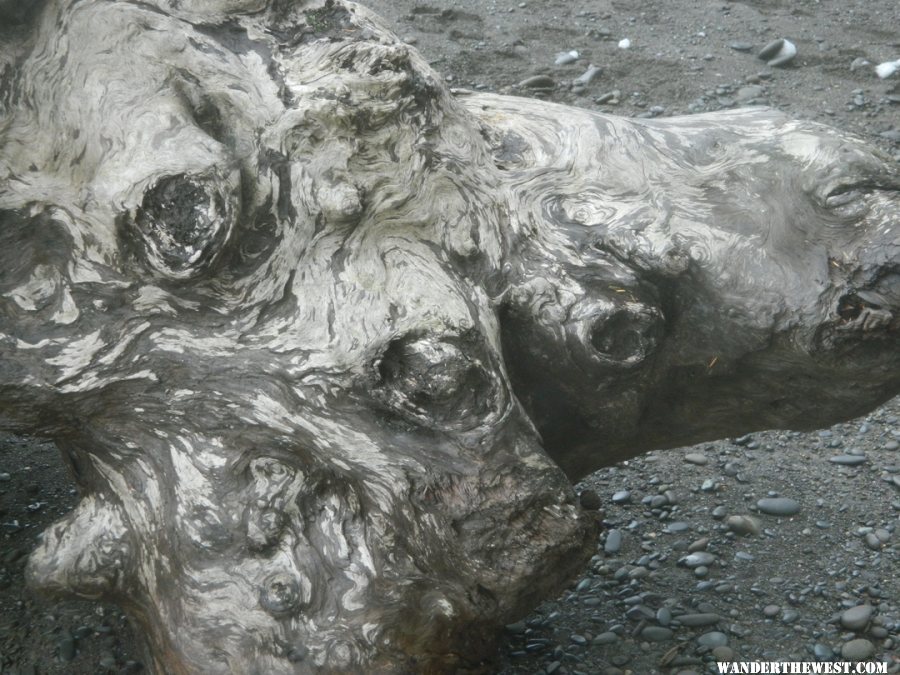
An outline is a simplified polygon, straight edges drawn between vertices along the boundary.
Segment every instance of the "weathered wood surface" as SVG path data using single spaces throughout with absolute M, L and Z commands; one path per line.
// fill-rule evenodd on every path
M 596 522 L 576 504 L 568 479 L 644 451 L 772 427 L 810 428 L 861 413 L 900 391 L 898 171 L 875 152 L 844 134 L 761 109 L 656 121 L 625 120 L 525 99 L 449 91 L 417 53 L 353 3 L 226 0 L 123 2 L 52 0 L 44 6 L 0 3 L 0 427 L 56 439 L 83 493 L 79 508 L 49 531 L 28 565 L 31 583 L 45 591 L 118 601 L 143 628 L 154 669 L 171 673 L 434 672 L 477 666 L 491 652 L 494 630 L 567 582 L 593 550 Z

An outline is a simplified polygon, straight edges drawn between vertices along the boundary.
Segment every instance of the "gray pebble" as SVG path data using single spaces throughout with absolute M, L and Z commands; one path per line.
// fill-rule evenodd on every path
M 606 645 L 615 642 L 620 638 L 615 633 L 607 631 L 596 636 L 592 639 L 592 644 L 597 645 Z
M 616 529 L 613 529 L 608 532 L 604 546 L 604 552 L 608 554 L 615 554 L 621 549 L 622 541 L 622 534 L 620 530 Z
M 829 461 L 836 464 L 851 466 L 858 465 L 866 462 L 867 460 L 866 455 L 859 455 L 841 454 L 843 455 L 832 456 Z
M 702 466 L 708 464 L 708 459 L 705 454 L 697 453 L 689 453 L 684 456 L 684 461 L 691 464 Z
M 762 512 L 769 515 L 782 516 L 791 516 L 797 514 L 800 510 L 800 504 L 795 500 L 783 497 L 773 497 L 771 498 L 764 498 L 757 501 L 757 508 Z
M 648 626 L 643 629 L 640 634 L 641 638 L 651 642 L 660 642 L 670 640 L 673 636 L 673 631 L 669 628 L 658 626 Z
M 626 490 L 621 490 L 613 494 L 612 499 L 613 503 L 618 504 L 623 504 L 630 503 L 632 495 L 630 491 Z
M 849 661 L 861 661 L 869 658 L 874 654 L 875 650 L 873 643 L 866 639 L 855 639 L 843 644 L 841 651 L 841 656 Z
M 840 622 L 843 627 L 849 630 L 859 630 L 865 627 L 871 618 L 874 610 L 873 606 L 868 604 L 863 604 L 851 608 L 844 611 L 840 617 Z
M 710 541 L 708 537 L 703 537 L 693 542 L 689 545 L 687 549 L 689 553 L 692 553 L 705 550 L 707 547 Z
M 690 529 L 690 524 L 686 522 L 682 521 L 675 521 L 670 523 L 665 529 L 666 532 L 671 533 L 679 533 L 684 532 Z
M 729 44 L 730 48 L 736 51 L 743 52 L 750 52 L 753 48 L 753 44 L 746 42 L 734 42 Z
M 58 646 L 59 655 L 60 659 L 66 662 L 72 661 L 75 657 L 77 653 L 77 646 L 75 638 L 66 630 L 62 635 L 59 641 Z
M 773 618 L 779 614 L 781 610 L 780 606 L 771 604 L 764 607 L 763 612 L 765 616 L 769 618 Z
M 702 566 L 708 566 L 714 562 L 716 558 L 713 554 L 705 551 L 697 551 L 686 556 L 679 561 L 679 563 L 689 568 L 694 568 Z
M 723 646 L 726 646 L 728 642 L 728 638 L 726 634 L 718 631 L 711 631 L 698 637 L 697 641 L 700 646 L 711 648 Z
M 788 624 L 794 623 L 799 617 L 799 612 L 792 609 L 788 609 L 783 612 L 781 619 L 783 623 Z
M 659 624 L 663 626 L 667 626 L 671 623 L 672 617 L 672 613 L 667 607 L 663 607 L 656 611 L 656 619 Z
M 760 533 L 761 529 L 761 525 L 757 519 L 748 515 L 733 515 L 726 518 L 726 524 L 729 530 L 739 535 L 755 535 Z
M 679 622 L 684 626 L 691 627 L 698 627 L 714 625 L 721 621 L 721 617 L 714 613 L 706 612 L 704 613 L 686 614 L 676 617 Z

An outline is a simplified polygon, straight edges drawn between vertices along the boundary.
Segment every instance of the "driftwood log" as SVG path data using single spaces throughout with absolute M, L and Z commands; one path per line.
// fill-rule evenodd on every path
M 477 667 L 491 651 L 496 628 L 562 587 L 596 547 L 596 521 L 579 508 L 569 481 L 642 451 L 771 428 L 812 428 L 863 413 L 900 391 L 900 180 L 896 166 L 848 135 L 762 109 L 654 121 L 620 119 L 532 100 L 452 90 L 372 14 L 351 2 L 287 0 L 56 0 L 28 3 L 6 1 L 0 11 L 0 428 L 54 438 L 82 492 L 79 507 L 45 533 L 28 566 L 29 583 L 48 592 L 117 601 L 142 629 L 153 670 L 166 673 L 436 672 Z

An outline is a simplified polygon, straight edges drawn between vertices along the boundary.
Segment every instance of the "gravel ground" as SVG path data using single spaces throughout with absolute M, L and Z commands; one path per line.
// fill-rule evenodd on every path
M 606 527 L 591 565 L 567 592 L 506 629 L 497 673 L 707 673 L 714 658 L 756 660 L 870 659 L 887 661 L 890 672 L 900 672 L 900 578 L 895 574 L 900 537 L 896 530 L 900 508 L 900 398 L 864 418 L 815 433 L 767 432 L 681 450 L 654 453 L 593 475 L 580 486 L 585 504 L 596 507 Z M 900 160 L 900 74 L 881 80 L 873 65 L 900 58 L 900 7 L 895 0 L 756 0 L 717 2 L 698 0 L 555 0 L 523 2 L 372 0 L 369 5 L 388 19 L 405 39 L 416 44 L 453 86 L 541 97 L 625 116 L 668 116 L 761 103 L 858 133 Z M 0 673 L 111 673 L 140 671 L 141 663 L 127 619 L 114 608 L 82 602 L 51 602 L 30 594 L 23 586 L 22 567 L 40 531 L 75 505 L 77 495 L 53 445 L 6 435 L 0 445 Z M 767 43 L 784 37 L 796 45 L 797 55 L 784 65 L 771 67 L 756 56 Z M 573 84 L 592 64 L 600 69 L 586 85 Z M 578 52 L 573 62 L 556 65 L 558 53 Z

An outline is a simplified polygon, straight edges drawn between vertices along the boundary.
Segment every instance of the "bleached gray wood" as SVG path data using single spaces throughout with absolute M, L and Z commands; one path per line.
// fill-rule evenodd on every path
M 127 2 L 50 0 L 42 6 L 2 2 L 0 11 L 0 428 L 55 438 L 82 492 L 79 507 L 47 532 L 27 567 L 30 583 L 49 592 L 118 601 L 143 629 L 153 670 L 170 673 L 448 672 L 489 658 L 497 629 L 564 585 L 595 549 L 596 521 L 576 504 L 569 480 L 639 452 L 773 427 L 810 428 L 862 413 L 900 391 L 898 171 L 881 155 L 845 134 L 762 109 L 653 121 L 621 119 L 526 99 L 450 91 L 425 62 L 367 11 L 351 3 L 230 0 Z

